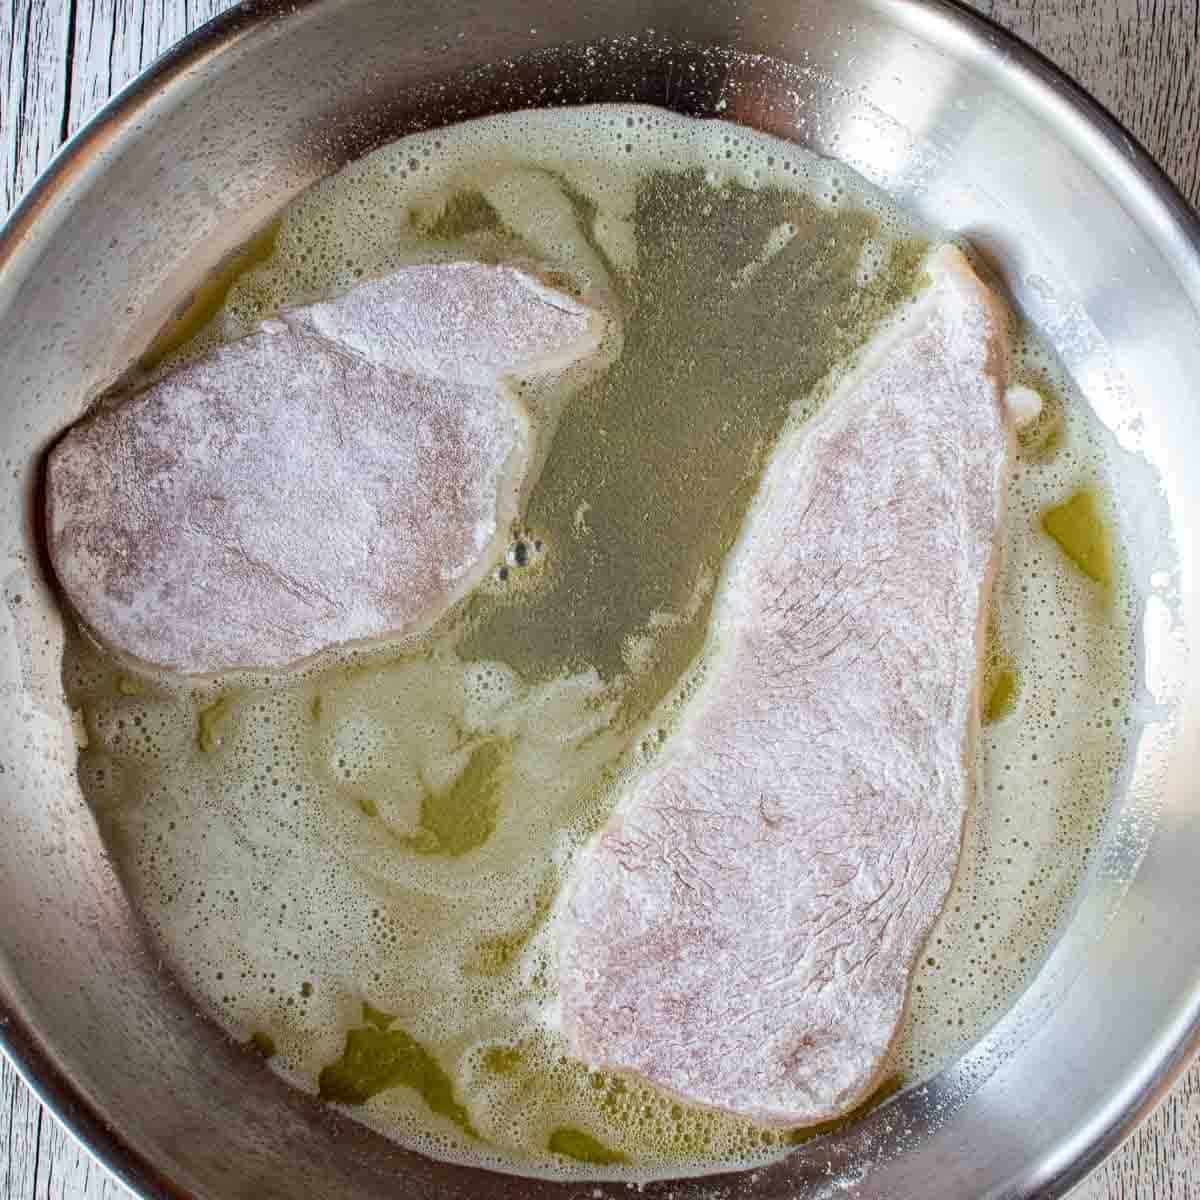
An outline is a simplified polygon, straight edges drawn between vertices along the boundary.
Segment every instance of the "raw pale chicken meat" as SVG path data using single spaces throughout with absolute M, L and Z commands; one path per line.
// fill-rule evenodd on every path
M 816 420 L 779 444 L 716 597 L 705 674 L 654 764 L 628 784 L 607 827 L 583 852 L 565 908 L 559 947 L 562 1023 L 573 1052 L 595 1068 L 635 1074 L 686 1100 L 780 1126 L 816 1123 L 847 1112 L 878 1084 L 902 1016 L 911 968 L 952 884 L 960 846 L 978 704 L 977 676 L 1012 445 L 1003 399 L 1007 355 L 1004 314 L 957 250 L 943 246 L 929 260 L 933 282 L 906 318 L 871 347 Z
M 218 348 L 74 427 L 49 455 L 45 482 L 50 556 L 64 590 L 86 625 L 109 646 L 144 662 L 188 673 L 289 665 L 332 645 L 422 629 L 475 584 L 497 556 L 512 517 L 530 453 L 528 419 L 503 377 L 556 370 L 597 350 L 604 324 L 597 313 L 516 268 L 460 263 L 406 268 L 362 285 L 337 299 L 287 311 L 239 341 Z

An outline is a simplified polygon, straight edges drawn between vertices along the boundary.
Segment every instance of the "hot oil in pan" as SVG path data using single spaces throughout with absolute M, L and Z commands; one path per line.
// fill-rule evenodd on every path
M 166 353 L 187 354 L 243 331 L 264 314 L 411 261 L 532 258 L 606 294 L 622 317 L 605 372 L 524 394 L 546 458 L 507 558 L 476 594 L 418 643 L 353 652 L 285 678 L 229 678 L 200 687 L 133 676 L 77 638 L 65 665 L 69 694 L 86 719 L 79 774 L 130 889 L 178 974 L 226 1027 L 290 1079 L 410 1146 L 441 1156 L 519 1171 L 640 1177 L 761 1163 L 802 1137 L 689 1108 L 629 1080 L 590 1073 L 569 1058 L 555 1022 L 554 908 L 575 851 L 607 815 L 622 775 L 656 752 L 697 668 L 713 587 L 772 444 L 794 402 L 811 412 L 827 389 L 826 378 L 920 287 L 924 234 L 847 171 L 762 135 L 637 107 L 515 114 L 404 140 L 353 165 L 297 201 L 282 219 L 271 255 L 234 282 L 217 317 L 181 350 L 164 334 Z M 980 1035 L 1028 981 L 1051 942 L 1098 832 L 1125 743 L 1135 662 L 1118 546 L 1094 558 L 1095 534 L 1105 537 L 1105 451 L 1093 417 L 1035 340 L 1017 328 L 1017 378 L 1043 393 L 1043 420 L 1025 435 L 1009 497 L 1006 567 L 997 583 L 976 799 L 956 888 L 923 956 L 890 1087 L 927 1075 Z

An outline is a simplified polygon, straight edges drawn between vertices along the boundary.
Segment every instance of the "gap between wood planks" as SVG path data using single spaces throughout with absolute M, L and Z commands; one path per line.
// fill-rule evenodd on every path
M 78 129 L 106 99 L 183 36 L 229 6 L 228 0 L 0 0 L 0 140 L 3 144 L 1 215 L 11 210 L 63 142 Z
M 0 0 L 0 140 L 3 144 L 1 215 L 10 210 L 55 152 L 109 96 L 178 39 L 228 6 L 227 0 Z M 975 6 L 1030 42 L 1075 77 L 1124 122 L 1170 174 L 1193 204 L 1200 204 L 1200 0 L 977 0 Z M 43 1110 L 9 1065 L 0 1058 L 0 1200 L 120 1200 L 128 1195 Z M 1077 1200 L 1200 1200 L 1200 1067 L 1196 1065 L 1154 1115 L 1072 1195 Z
M 4 1060 L 0 1058 L 0 1200 L 131 1200 L 130 1193 L 107 1174 L 45 1111 Z

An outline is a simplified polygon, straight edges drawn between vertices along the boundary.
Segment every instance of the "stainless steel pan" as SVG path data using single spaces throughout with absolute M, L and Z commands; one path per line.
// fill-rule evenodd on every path
M 1200 1034 L 1200 672 L 1186 670 L 1197 637 L 1200 464 L 1200 225 L 1152 162 L 1106 114 L 1034 54 L 977 17 L 935 0 L 848 0 L 833 7 L 786 0 L 608 0 L 608 4 L 389 0 L 270 0 L 238 8 L 194 35 L 126 90 L 74 139 L 12 217 L 0 240 L 0 584 L 0 1042 L 43 1099 L 116 1174 L 145 1196 L 581 1197 L 626 1195 L 625 1186 L 555 1185 L 453 1168 L 414 1156 L 288 1089 L 230 1045 L 158 966 L 121 891 L 73 778 L 74 746 L 57 679 L 61 628 L 34 537 L 38 451 L 136 354 L 202 274 L 308 183 L 381 142 L 413 129 L 513 107 L 629 98 L 749 123 L 846 159 L 934 221 L 969 233 L 1024 309 L 1043 325 L 1105 419 L 1157 472 L 1123 518 L 1142 571 L 1161 571 L 1145 614 L 1146 728 L 1070 924 L 1028 995 L 963 1062 L 840 1134 L 810 1143 L 772 1171 L 647 1187 L 659 1197 L 819 1195 L 989 1197 L 1059 1194 L 1099 1160 L 1168 1086 Z

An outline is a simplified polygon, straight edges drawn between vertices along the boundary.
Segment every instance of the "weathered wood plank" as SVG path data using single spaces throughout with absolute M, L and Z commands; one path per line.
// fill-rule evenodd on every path
M 69 130 L 73 133 L 111 96 L 158 56 L 195 28 L 230 6 L 229 0 L 77 0 Z
M 63 140 L 70 73 L 69 48 L 72 40 L 73 0 L 0 0 L 3 14 L 0 30 L 0 138 L 3 142 L 2 190 L 3 212 L 7 213 L 37 176 Z
M 88 1153 L 53 1120 L 47 1118 L 42 1124 L 42 1134 L 37 1161 L 37 1172 L 32 1191 L 24 1200 L 131 1200 L 131 1193 L 110 1177 Z
M 0 1057 L 0 1200 L 31 1200 L 34 1190 L 38 1157 L 39 1133 L 44 1122 L 41 1106 L 21 1082 L 7 1061 Z
M 10 209 L 69 132 L 74 132 L 103 101 L 181 36 L 227 6 L 225 0 L 0 0 L 0 139 L 3 143 L 2 213 Z M 977 0 L 975 5 L 1040 48 L 1115 112 L 1147 146 L 1194 203 L 1200 203 L 1200 0 Z M 0 1200 L 116 1200 L 127 1195 L 47 1116 L 6 1063 L 0 1060 Z M 1200 1200 L 1200 1067 L 1198 1063 L 1152 1117 L 1074 1193 L 1075 1200 Z
M 1200 207 L 1200 0 L 978 0 L 975 6 L 989 13 L 1002 25 L 1027 40 L 1079 82 L 1124 123 L 1149 150 L 1195 206 Z

